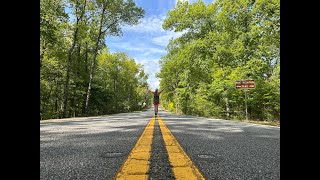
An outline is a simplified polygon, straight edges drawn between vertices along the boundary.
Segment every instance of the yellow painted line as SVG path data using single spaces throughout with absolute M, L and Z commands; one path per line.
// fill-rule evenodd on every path
M 179 180 L 184 180 L 188 179 L 189 180 L 202 180 L 206 179 L 204 177 L 185 152 L 168 128 L 159 116 L 158 115 L 158 120 L 163 138 L 165 143 L 166 149 L 169 157 L 170 165 L 172 166 L 172 170 L 176 179 Z
M 153 135 L 155 121 L 155 117 L 153 115 L 150 121 L 147 125 L 144 131 L 138 140 L 128 157 L 124 164 L 121 166 L 115 178 L 115 179 L 120 180 L 124 179 L 133 180 L 147 180 L 148 178 L 147 173 L 149 169 L 149 162 L 151 154 L 151 147 Z

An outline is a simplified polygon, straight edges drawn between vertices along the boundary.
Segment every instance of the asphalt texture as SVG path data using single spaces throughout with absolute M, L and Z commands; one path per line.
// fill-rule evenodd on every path
M 153 114 L 153 108 L 145 112 L 135 113 L 125 113 L 106 116 L 61 119 L 57 120 L 46 120 L 40 122 L 40 179 L 113 179 L 117 172 L 128 156 Z M 206 179 L 221 180 L 280 180 L 280 128 L 270 126 L 224 120 L 182 115 L 176 115 L 160 110 L 159 115 L 184 150 Z M 160 129 L 156 121 L 154 133 L 149 174 L 149 179 L 173 179 L 164 145 L 163 139 L 160 135 Z
M 280 180 L 280 128 L 271 126 L 248 123 L 238 122 L 228 120 L 212 119 L 207 118 L 183 115 L 175 115 L 162 111 L 158 113 L 167 126 L 188 155 L 204 176 L 206 179 L 219 180 Z
M 173 175 L 172 169 L 171 169 L 167 152 L 165 148 L 165 145 L 161 132 L 157 118 L 156 119 L 156 124 L 155 122 L 153 141 L 151 151 L 152 149 L 151 155 L 149 168 L 148 177 L 149 180 L 171 180 L 175 179 Z
M 125 113 L 106 116 L 61 119 L 57 120 L 45 120 L 40 122 L 40 179 L 50 180 L 57 179 L 112 179 L 116 174 L 121 165 L 123 164 L 152 116 L 152 111 L 138 113 Z

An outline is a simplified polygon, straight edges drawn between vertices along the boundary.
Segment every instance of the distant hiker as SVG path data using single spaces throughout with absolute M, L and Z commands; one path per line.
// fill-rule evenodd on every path
M 154 105 L 154 111 L 156 116 L 158 113 L 158 107 L 160 103 L 160 101 L 159 97 L 160 93 L 165 89 L 163 89 L 160 91 L 158 91 L 157 87 L 154 92 L 148 89 L 149 92 L 153 93 L 154 97 L 153 103 Z

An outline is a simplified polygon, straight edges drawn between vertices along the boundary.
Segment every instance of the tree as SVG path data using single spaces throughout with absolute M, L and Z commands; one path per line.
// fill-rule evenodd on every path
M 111 54 L 103 39 L 108 36 L 113 35 L 117 36 L 122 34 L 120 27 L 124 24 L 136 24 L 139 18 L 143 17 L 143 10 L 135 6 L 134 1 L 103 1 L 73 0 L 68 1 L 50 0 L 41 0 L 40 49 L 40 109 L 41 115 L 40 119 L 44 119 L 105 114 L 130 111 L 141 109 L 141 105 L 137 103 L 145 98 L 142 90 L 143 86 L 146 86 L 147 76 L 144 72 L 143 68 L 140 64 L 136 64 L 133 59 L 124 53 L 119 53 Z M 90 100 L 91 106 L 86 106 L 89 99 L 90 94 L 92 98 Z M 65 13 L 65 7 L 69 7 L 69 14 Z M 90 89 L 88 93 L 88 84 L 90 84 Z M 95 70 L 97 74 L 93 77 Z M 102 14 L 104 6 L 105 12 Z
M 67 108 L 67 104 L 69 92 L 69 86 L 70 74 L 71 58 L 74 49 L 76 45 L 78 36 L 79 26 L 85 15 L 86 8 L 87 4 L 87 0 L 72 0 L 71 3 L 72 7 L 74 7 L 74 15 L 76 19 L 74 26 L 74 30 L 73 34 L 71 47 L 70 47 L 68 51 L 66 73 L 66 79 L 64 95 L 63 112 L 63 117 L 66 117 Z
M 42 62 L 46 51 L 52 45 L 57 42 L 58 36 L 57 31 L 59 27 L 60 24 L 65 23 L 67 16 L 67 15 L 64 11 L 64 5 L 62 0 L 41 0 L 40 3 L 40 67 L 42 66 Z
M 116 0 L 112 1 L 104 0 L 96 0 L 97 11 L 102 13 L 99 15 L 100 19 L 99 26 L 99 30 L 97 36 L 93 59 L 92 61 L 90 77 L 88 85 L 88 89 L 87 94 L 85 106 L 85 111 L 87 110 L 89 101 L 91 88 L 93 80 L 96 62 L 97 52 L 98 54 L 98 49 L 101 39 L 108 35 L 121 35 L 121 25 L 126 24 L 132 25 L 137 24 L 139 19 L 143 17 L 145 11 L 141 8 L 137 7 L 135 3 L 131 0 L 123 1 L 125 0 Z
M 167 48 L 168 54 L 160 60 L 161 70 L 158 75 L 161 79 L 161 86 L 170 87 L 170 92 L 164 92 L 162 100 L 164 106 L 173 110 L 172 105 L 179 112 L 208 116 L 213 116 L 229 118 L 243 118 L 244 100 L 244 92 L 234 88 L 235 80 L 250 79 L 255 79 L 257 88 L 248 92 L 248 106 L 250 118 L 265 120 L 279 119 L 279 99 L 280 87 L 277 73 L 280 69 L 279 44 L 280 19 L 279 12 L 279 0 L 236 0 L 232 1 L 224 0 L 218 0 L 207 5 L 201 0 L 191 4 L 179 1 L 174 9 L 168 12 L 168 17 L 163 24 L 164 30 L 171 30 L 184 33 L 178 38 L 171 40 Z

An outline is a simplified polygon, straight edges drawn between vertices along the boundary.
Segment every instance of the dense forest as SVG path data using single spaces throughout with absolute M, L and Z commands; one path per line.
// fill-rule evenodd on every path
M 250 120 L 280 121 L 280 0 L 217 0 L 209 5 L 200 0 L 197 2 L 177 1 L 176 7 L 169 11 L 163 25 L 163 29 L 183 33 L 179 38 L 171 39 L 167 47 L 167 54 L 160 59 L 161 71 L 156 75 L 160 80 L 161 89 L 165 88 L 160 99 L 162 107 L 174 113 L 231 119 L 245 119 L 245 103 Z M 48 119 L 70 117 L 88 116 L 142 110 L 142 103 L 146 97 L 147 107 L 150 107 L 152 97 L 146 93 L 148 75 L 144 71 L 143 66 L 123 52 L 110 53 L 104 39 L 112 36 L 122 36 L 122 25 L 133 25 L 138 24 L 140 19 L 144 17 L 144 10 L 136 5 L 133 0 L 40 0 L 40 119 Z M 237 80 L 254 80 L 256 85 L 255 89 L 243 90 L 234 88 Z
M 48 119 L 106 114 L 138 110 L 142 109 L 141 103 L 144 99 L 148 76 L 144 71 L 143 66 L 135 62 L 133 58 L 122 52 L 110 53 L 105 43 L 105 38 L 112 36 L 119 36 L 122 34 L 121 27 L 124 25 L 134 25 L 138 23 L 140 19 L 144 17 L 144 10 L 140 8 L 131 0 L 40 0 L 40 119 Z M 147 105 L 150 106 L 149 100 Z M 69 9 L 70 12 L 65 11 Z
M 173 30 L 184 34 L 178 38 L 172 39 L 167 47 L 168 53 L 160 60 L 161 70 L 157 76 L 161 78 L 160 85 L 166 88 L 161 98 L 161 103 L 163 107 L 173 112 L 195 115 L 231 119 L 245 119 L 245 101 L 247 101 L 247 108 L 249 120 L 280 121 L 280 0 L 217 0 L 207 5 L 201 0 L 195 3 L 191 3 L 178 1 L 176 8 L 169 11 L 162 27 L 166 30 Z M 235 81 L 246 79 L 255 80 L 256 89 L 248 89 L 246 97 L 244 90 L 235 89 Z

